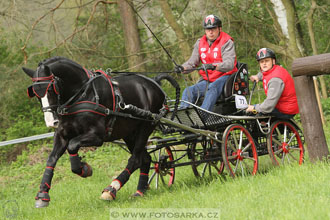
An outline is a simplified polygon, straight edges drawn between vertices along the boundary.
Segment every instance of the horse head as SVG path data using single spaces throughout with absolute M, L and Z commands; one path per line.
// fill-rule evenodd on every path
M 31 98 L 35 96 L 37 97 L 41 104 L 44 115 L 45 122 L 47 127 L 57 128 L 59 122 L 57 113 L 56 111 L 59 104 L 58 102 L 59 98 L 60 84 L 60 79 L 52 74 L 49 67 L 46 65 L 40 65 L 36 71 L 26 68 L 22 68 L 25 73 L 32 78 L 33 84 L 27 88 L 27 92 L 29 97 Z

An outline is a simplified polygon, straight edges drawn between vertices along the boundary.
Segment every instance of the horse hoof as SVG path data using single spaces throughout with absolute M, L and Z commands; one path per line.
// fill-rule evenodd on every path
M 81 176 L 81 177 L 86 178 L 90 176 L 92 176 L 93 172 L 93 170 L 91 166 L 87 163 L 86 162 L 82 162 L 83 166 L 83 172 Z
M 88 167 L 87 177 L 92 176 L 93 172 L 93 171 L 92 167 L 88 164 L 86 162 L 86 164 Z
M 131 196 L 134 197 L 143 197 L 144 195 L 141 191 L 137 191 Z
M 44 201 L 40 199 L 38 199 L 37 201 L 36 199 L 35 206 L 37 208 L 43 208 L 48 206 L 49 204 L 49 202 Z
M 115 199 L 110 193 L 111 192 L 104 191 L 101 196 L 100 199 L 108 201 L 111 201 Z

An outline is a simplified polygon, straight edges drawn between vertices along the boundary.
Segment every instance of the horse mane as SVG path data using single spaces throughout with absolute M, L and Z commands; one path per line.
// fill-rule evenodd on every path
M 38 66 L 45 65 L 49 65 L 53 63 L 58 62 L 68 63 L 73 65 L 79 68 L 83 69 L 83 67 L 79 64 L 65 57 L 59 56 L 56 56 L 49 58 L 42 60 L 44 61 L 39 62 Z
M 54 62 L 64 59 L 68 60 L 67 58 L 59 56 L 55 56 L 55 57 L 48 58 L 43 60 L 39 62 L 38 66 L 45 65 L 47 65 Z

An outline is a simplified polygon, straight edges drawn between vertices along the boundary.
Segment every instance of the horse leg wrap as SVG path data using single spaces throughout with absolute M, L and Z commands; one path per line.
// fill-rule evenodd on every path
M 115 188 L 117 192 L 121 187 L 122 185 L 120 181 L 116 179 L 114 180 L 113 180 L 110 186 L 114 188 L 114 190 Z
M 48 193 L 49 192 L 38 192 L 35 198 L 35 200 L 37 200 L 41 199 L 43 201 L 49 202 L 50 201 L 50 197 Z
M 71 168 L 72 172 L 84 178 L 91 176 L 92 176 L 92 168 L 89 164 L 85 162 L 81 162 L 81 158 L 77 155 L 79 154 L 70 154 L 70 156 Z
M 149 189 L 148 181 L 149 177 L 148 174 L 142 173 L 140 173 L 139 181 L 138 185 L 137 190 L 142 192 L 143 193 L 148 189 Z
M 88 163 L 84 162 L 80 163 L 82 164 L 82 173 L 79 175 L 84 178 L 91 176 L 92 176 L 93 173 L 92 168 Z
M 145 192 L 149 189 L 148 180 L 148 174 L 144 173 L 140 173 L 139 181 L 138 185 L 137 190 L 133 195 L 133 197 L 143 197 Z
M 121 187 L 129 180 L 131 173 L 127 168 L 115 179 L 117 180 L 121 183 Z
M 51 182 L 53 175 L 54 168 L 52 167 L 46 167 L 43 177 L 43 178 L 40 185 L 40 190 L 37 194 L 35 198 L 37 200 L 41 199 L 43 201 L 48 202 L 50 201 L 50 197 L 48 193 L 51 187 Z

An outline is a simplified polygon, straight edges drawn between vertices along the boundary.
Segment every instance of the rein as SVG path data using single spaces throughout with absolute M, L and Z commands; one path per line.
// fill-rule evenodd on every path
M 173 71 L 166 71 L 156 72 L 158 71 L 154 72 L 135 72 L 119 71 L 112 71 L 110 68 L 109 74 L 113 74 L 111 73 L 116 74 L 139 74 L 143 75 L 154 74 L 169 73 L 173 73 Z
M 100 77 L 104 76 L 108 82 L 110 87 L 112 91 L 113 99 L 113 107 L 112 111 L 115 112 L 117 103 L 116 101 L 115 90 L 113 86 L 112 82 L 109 76 L 102 71 L 98 70 L 91 74 L 89 71 L 85 70 L 89 77 L 89 80 L 81 87 L 79 91 L 74 94 L 68 101 L 61 105 L 57 109 L 57 113 L 61 115 L 71 115 L 80 113 L 85 112 L 89 112 L 105 116 L 109 115 L 111 110 L 99 103 L 99 96 L 95 87 L 94 80 Z M 95 102 L 90 101 L 86 100 L 81 100 L 86 97 L 87 90 L 89 89 L 92 84 L 94 94 Z M 100 73 L 100 75 L 96 75 L 95 73 Z M 75 100 L 75 102 L 72 101 Z

